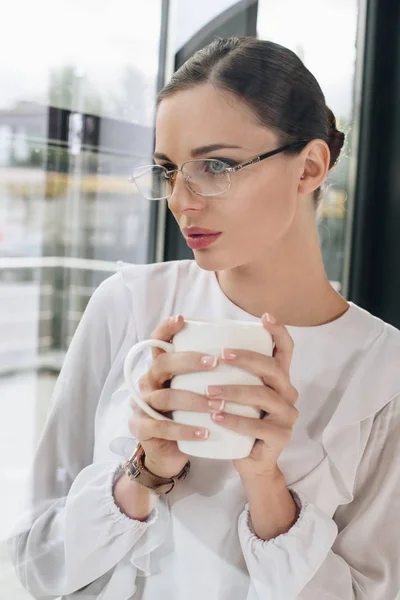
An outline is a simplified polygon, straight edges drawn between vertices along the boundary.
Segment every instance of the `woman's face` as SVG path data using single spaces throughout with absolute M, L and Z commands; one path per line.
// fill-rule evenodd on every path
M 194 194 L 185 186 L 182 175 L 178 174 L 173 193 L 168 204 L 182 232 L 187 228 L 198 227 L 221 233 L 210 245 L 194 250 L 195 258 L 201 268 L 215 271 L 234 268 L 256 262 L 269 256 L 289 231 L 296 218 L 298 207 L 298 186 L 304 164 L 297 155 L 278 154 L 259 163 L 247 167 L 231 175 L 231 187 L 225 194 L 212 197 L 202 197 Z M 156 124 L 156 162 L 171 169 L 181 166 L 185 161 L 193 159 L 194 151 L 201 147 L 220 144 L 226 147 L 201 154 L 196 158 L 216 158 L 226 160 L 231 164 L 241 163 L 280 146 L 277 137 L 273 131 L 259 124 L 246 105 L 231 94 L 217 90 L 210 84 L 204 84 L 182 92 L 178 92 L 163 100 L 158 109 Z

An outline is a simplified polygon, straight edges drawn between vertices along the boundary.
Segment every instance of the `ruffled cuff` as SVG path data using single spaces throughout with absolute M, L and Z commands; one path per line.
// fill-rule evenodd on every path
M 296 504 L 298 511 L 298 515 L 296 521 L 288 532 L 281 534 L 275 538 L 266 541 L 261 539 L 256 535 L 254 531 L 250 513 L 248 509 L 248 503 L 245 507 L 245 511 L 241 515 L 245 517 L 246 527 L 255 539 L 253 541 L 254 543 L 267 544 L 274 541 L 278 540 L 281 535 L 293 534 L 298 528 L 302 526 L 302 520 L 303 522 L 306 506 L 308 505 L 308 501 L 303 497 L 303 502 L 300 498 L 300 494 L 292 489 L 288 489 L 293 499 Z
M 170 518 L 170 513 L 167 501 L 164 497 L 158 498 L 157 504 L 145 521 L 137 521 L 132 519 L 123 513 L 116 504 L 113 495 L 113 487 L 117 480 L 121 477 L 124 472 L 124 460 L 112 474 L 109 483 L 109 488 L 107 496 L 108 508 L 112 513 L 114 520 L 123 523 L 129 528 L 137 530 L 141 535 L 134 547 L 130 559 L 131 563 L 141 575 L 147 576 L 151 574 L 156 567 L 154 567 L 154 558 L 151 557 L 152 553 L 163 543 L 169 526 Z M 113 441 L 112 446 L 115 450 L 125 458 L 132 453 L 132 440 L 127 440 L 123 438 L 119 438 Z
M 163 498 L 158 498 L 158 503 L 146 521 L 137 521 L 124 514 L 115 503 L 113 495 L 113 486 L 124 472 L 123 462 L 112 473 L 108 481 L 106 502 L 109 513 L 115 522 L 121 523 L 127 531 L 133 531 L 136 536 L 136 542 L 116 565 L 109 581 L 98 597 L 98 600 L 113 600 L 117 597 L 121 600 L 129 600 L 135 595 L 137 588 L 135 579 L 139 576 L 145 577 L 159 570 L 158 559 L 153 554 L 164 541 L 169 524 L 169 510 Z
M 113 490 L 115 484 L 124 473 L 123 463 L 121 463 L 116 470 L 112 471 L 107 481 L 105 501 L 108 513 L 114 522 L 122 522 L 122 524 L 126 525 L 130 528 L 134 529 L 145 530 L 150 525 L 156 522 L 159 516 L 159 512 L 156 505 L 146 520 L 140 521 L 133 519 L 121 511 L 121 510 L 115 502 Z
M 63 521 L 61 525 L 64 538 L 63 548 L 66 558 L 66 590 L 80 589 L 112 569 L 130 550 L 132 552 L 144 537 L 148 537 L 149 533 L 156 529 L 159 521 L 157 511 L 150 515 L 147 522 L 136 521 L 123 514 L 115 503 L 112 490 L 113 484 L 121 471 L 120 465 L 114 461 L 92 464 L 83 469 L 74 480 L 67 496 L 63 513 Z
M 247 504 L 238 521 L 239 537 L 244 557 L 252 583 L 257 592 L 258 596 L 264 600 L 290 600 L 296 598 L 301 591 L 317 571 L 331 549 L 338 532 L 336 523 L 316 506 L 308 502 L 304 495 L 291 488 L 289 490 L 300 511 L 297 520 L 288 532 L 266 541 L 257 537 L 252 527 L 250 515 Z

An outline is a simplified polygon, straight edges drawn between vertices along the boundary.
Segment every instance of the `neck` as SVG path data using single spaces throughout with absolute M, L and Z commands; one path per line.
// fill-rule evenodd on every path
M 252 263 L 217 272 L 218 281 L 225 295 L 235 304 L 245 311 L 258 317 L 268 311 L 281 323 L 294 326 L 316 326 L 338 319 L 348 308 L 348 304 L 342 296 L 334 290 L 326 275 L 319 244 L 317 229 L 313 216 L 313 225 L 306 227 L 292 227 L 278 244 L 268 250 L 268 256 Z

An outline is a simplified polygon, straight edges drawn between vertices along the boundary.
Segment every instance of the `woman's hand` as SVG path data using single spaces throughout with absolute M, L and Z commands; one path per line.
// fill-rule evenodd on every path
M 139 387 L 141 396 L 152 408 L 161 413 L 169 413 L 174 410 L 180 410 L 200 412 L 211 412 L 208 400 L 205 396 L 182 390 L 174 390 L 167 386 L 172 377 L 179 374 L 212 370 L 218 363 L 217 357 L 205 356 L 196 352 L 166 353 L 159 349 L 152 349 L 153 357 L 153 362 L 149 370 L 139 381 Z M 208 437 L 208 430 L 163 420 L 156 420 L 149 416 L 131 400 L 132 413 L 129 420 L 129 429 L 132 434 L 143 446 L 145 453 L 145 465 L 152 473 L 164 477 L 172 477 L 179 473 L 189 458 L 178 450 L 177 440 L 196 440 L 200 443 Z M 183 328 L 184 320 L 182 316 L 176 316 L 166 320 L 156 328 L 150 338 L 170 342 L 175 334 Z
M 234 464 L 242 479 L 249 479 L 268 476 L 273 478 L 281 475 L 277 463 L 278 457 L 291 440 L 293 427 L 299 416 L 298 410 L 294 406 L 298 398 L 298 393 L 290 382 L 289 371 L 294 346 L 293 341 L 285 326 L 278 323 L 271 317 L 263 315 L 262 322 L 266 330 L 272 335 L 275 345 L 273 357 L 268 357 L 262 354 L 245 350 L 225 349 L 220 362 L 244 369 L 258 376 L 265 385 L 255 386 L 231 385 L 227 386 L 208 386 L 208 399 L 214 403 L 215 412 L 212 419 L 223 427 L 256 438 L 251 454 L 247 458 L 234 460 Z M 230 402 L 258 407 L 266 415 L 261 419 L 243 417 L 223 412 L 224 402 Z

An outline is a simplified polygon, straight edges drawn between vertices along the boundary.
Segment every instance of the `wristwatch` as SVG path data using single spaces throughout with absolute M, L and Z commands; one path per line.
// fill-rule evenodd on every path
M 132 455 L 123 466 L 125 472 L 131 481 L 134 481 L 154 491 L 157 495 L 161 495 L 170 493 L 177 483 L 185 479 L 190 469 L 190 461 L 188 461 L 178 475 L 170 478 L 164 478 L 154 474 L 144 466 L 145 452 L 140 443 L 139 443 Z

